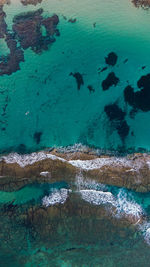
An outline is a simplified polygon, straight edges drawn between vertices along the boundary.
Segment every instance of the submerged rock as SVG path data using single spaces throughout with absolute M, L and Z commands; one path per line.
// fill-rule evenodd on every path
M 124 142 L 125 138 L 128 136 L 129 132 L 129 127 L 125 119 L 126 113 L 116 104 L 111 104 L 106 106 L 105 106 L 104 110 L 112 124 L 113 128 L 116 129 L 122 141 Z
M 146 74 L 148 75 L 140 76 L 142 77 L 138 80 L 137 85 L 140 90 L 134 92 L 134 88 L 129 85 L 124 89 L 124 96 L 125 102 L 126 102 L 135 109 L 137 110 L 141 110 L 144 112 L 150 111 L 150 74 Z
M 83 84 L 84 85 L 83 77 L 82 76 L 79 72 L 75 73 L 72 73 L 71 71 L 70 76 L 73 76 L 76 80 L 78 90 L 80 90 L 80 88 Z
M 150 7 L 150 0 L 131 0 L 132 2 L 135 6 L 136 7 L 141 7 L 146 8 Z
M 116 65 L 118 57 L 116 54 L 117 53 L 112 52 L 111 53 L 110 52 L 106 58 L 105 57 L 106 64 L 113 66 Z
M 18 48 L 17 43 L 17 41 L 13 38 L 13 34 L 8 31 L 7 25 L 5 21 L 6 14 L 5 13 L 3 10 L 3 6 L 0 6 L 0 39 L 4 38 L 10 52 L 7 56 L 1 56 L 0 59 L 0 76 L 5 74 L 9 75 L 16 71 L 20 69 L 20 62 L 23 62 L 24 60 L 24 54 L 21 48 Z
M 42 2 L 44 0 L 20 0 L 22 4 L 26 6 L 27 5 L 36 5 Z
M 102 87 L 104 91 L 107 90 L 112 86 L 116 86 L 118 84 L 119 80 L 118 76 L 117 78 L 114 72 L 110 72 L 112 73 L 109 73 L 105 80 L 103 80 L 102 85 Z
M 47 50 L 48 49 L 48 45 L 55 41 L 54 35 L 56 34 L 57 36 L 58 32 L 58 29 L 57 31 L 56 27 L 59 22 L 59 19 L 57 15 L 54 15 L 45 19 L 42 17 L 43 9 L 38 9 L 37 11 L 27 12 L 28 13 L 23 13 L 14 17 L 13 22 L 13 30 L 15 34 L 16 37 L 20 43 L 23 49 L 26 49 L 30 47 L 35 53 L 39 53 L 43 50 Z M 41 29 L 42 26 L 44 26 L 46 30 L 46 35 L 43 35 Z

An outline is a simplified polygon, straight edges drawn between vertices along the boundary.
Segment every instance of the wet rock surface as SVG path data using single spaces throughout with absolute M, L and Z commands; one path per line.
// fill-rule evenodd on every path
M 95 154 L 89 153 L 60 153 L 54 150 L 50 153 L 42 152 L 42 155 L 34 153 L 34 156 L 30 155 L 26 155 L 26 159 L 23 157 L 16 154 L 9 158 L 5 157 L 1 158 L 0 167 L 0 189 L 9 191 L 20 188 L 25 185 L 35 182 L 50 182 L 66 181 L 70 186 L 74 188 L 78 176 L 81 175 L 84 180 L 89 179 L 105 184 L 128 188 L 140 192 L 150 192 L 150 156 L 147 154 L 134 154 L 123 157 L 102 156 L 98 156 Z M 42 173 L 46 173 L 49 175 L 42 175 Z
M 46 266 L 50 263 L 54 266 L 59 266 L 57 259 L 61 259 L 72 265 L 73 261 L 78 267 L 82 263 L 92 267 L 95 256 L 99 254 L 98 265 L 104 262 L 104 256 L 108 257 L 108 250 L 111 255 L 115 255 L 117 263 L 118 261 L 118 251 L 124 247 L 126 252 L 127 248 L 132 248 L 131 256 L 137 253 L 137 244 L 140 244 L 140 238 L 129 221 L 123 219 L 119 220 L 111 217 L 104 207 L 94 207 L 83 201 L 80 201 L 72 195 L 63 206 L 60 204 L 46 208 L 39 206 L 34 206 L 26 205 L 15 207 L 13 211 L 9 208 L 0 207 L 0 213 L 1 219 L 0 223 L 1 231 L 0 235 L 1 245 L 1 255 L 6 254 L 6 258 L 3 257 L 3 262 L 7 267 L 9 261 L 14 266 L 25 265 L 31 263 L 35 266 L 41 265 Z M 127 255 L 122 254 L 125 264 L 127 264 L 129 255 L 129 251 L 127 251 Z M 143 255 L 144 259 L 149 253 Z M 140 262 L 144 261 L 140 256 Z

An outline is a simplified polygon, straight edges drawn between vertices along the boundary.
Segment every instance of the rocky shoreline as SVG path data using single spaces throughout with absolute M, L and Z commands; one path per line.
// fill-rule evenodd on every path
M 83 150 L 83 152 L 79 151 L 63 152 L 63 153 L 56 149 L 51 150 L 53 151 L 42 151 L 23 155 L 16 153 L 12 153 L 5 156 L 1 156 L 0 161 L 0 190 L 12 191 L 18 189 L 27 184 L 38 182 L 42 183 L 47 182 L 51 183 L 55 182 L 66 181 L 72 189 L 74 188 L 78 177 L 82 176 L 83 182 L 89 179 L 97 182 L 135 190 L 137 192 L 150 192 L 150 155 L 145 153 L 137 153 L 121 157 L 99 155 L 95 152 Z

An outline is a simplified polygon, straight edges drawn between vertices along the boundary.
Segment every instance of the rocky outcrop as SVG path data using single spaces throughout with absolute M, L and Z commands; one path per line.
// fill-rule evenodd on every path
M 0 76 L 5 75 L 10 75 L 20 69 L 20 63 L 24 61 L 24 50 L 30 48 L 36 53 L 40 53 L 44 50 L 48 49 L 49 45 L 55 42 L 55 36 L 60 34 L 57 28 L 59 21 L 57 14 L 47 18 L 43 18 L 42 14 L 44 9 L 39 9 L 35 11 L 31 12 L 22 13 L 14 17 L 13 21 L 12 32 L 8 28 L 5 19 L 6 15 L 3 9 L 3 5 L 9 2 L 2 1 L 0 4 L 0 39 L 4 39 L 6 43 L 9 50 L 9 54 L 0 56 Z M 43 35 L 42 31 L 42 27 L 45 28 L 46 34 Z M 18 47 L 18 41 L 21 44 Z
M 47 208 L 41 207 L 32 207 L 28 209 L 26 213 L 22 215 L 22 219 L 25 225 L 29 225 L 31 228 L 34 227 L 34 230 L 39 237 L 43 239 L 47 238 L 49 236 L 50 239 L 56 235 L 59 235 L 65 232 L 71 233 L 73 239 L 85 237 L 88 232 L 88 238 L 95 238 L 97 233 L 104 233 L 108 234 L 107 230 L 102 231 L 102 225 L 107 228 L 110 223 L 111 227 L 118 228 L 122 233 L 128 225 L 128 228 L 134 221 L 126 220 L 128 219 L 123 217 L 118 220 L 118 218 L 113 217 L 103 205 L 99 206 L 94 206 L 80 199 L 78 195 L 71 194 L 67 201 L 63 205 L 59 204 L 51 206 Z M 101 222 L 107 222 L 105 223 Z M 84 225 L 84 227 L 81 226 Z
M 150 7 L 150 0 L 132 0 L 133 4 L 137 7 L 141 7 L 140 6 L 144 8 L 146 8 Z
M 21 0 L 21 3 L 26 6 L 27 5 L 36 5 L 42 2 L 44 0 Z
M 0 6 L 0 38 L 3 39 L 1 38 L 5 39 L 6 42 L 9 50 L 10 50 L 10 53 L 6 56 L 1 56 L 0 61 L 0 75 L 4 75 L 5 74 L 9 75 L 13 73 L 20 69 L 20 62 L 24 61 L 24 56 L 23 52 L 20 47 L 19 49 L 17 46 L 17 41 L 13 38 L 13 34 L 9 32 L 8 28 L 7 30 L 7 25 L 5 21 L 5 17 L 6 15 L 4 11 L 2 6 Z
M 56 150 L 49 152 L 39 152 L 30 154 L 20 155 L 16 153 L 1 157 L 0 166 L 0 190 L 12 190 L 20 187 L 24 185 L 35 181 L 39 182 L 50 182 L 65 181 L 69 184 L 71 188 L 75 186 L 77 178 L 81 175 L 83 180 L 90 179 L 105 184 L 128 188 L 140 192 L 146 192 L 150 191 L 150 155 L 146 154 L 135 154 L 122 157 L 106 156 L 99 156 L 91 152 L 87 153 L 78 152 L 66 153 L 60 153 Z
M 24 49 L 31 48 L 35 53 L 39 53 L 43 50 L 47 50 L 48 49 L 48 45 L 54 42 L 55 41 L 54 34 L 59 35 L 59 32 L 56 28 L 57 24 L 59 23 L 59 19 L 57 15 L 53 15 L 52 17 L 45 18 L 45 19 L 42 17 L 43 9 L 38 9 L 37 11 L 31 12 L 23 13 L 14 17 L 13 22 L 14 22 L 13 26 L 13 30 L 15 34 L 16 39 L 20 42 L 22 48 Z M 43 35 L 41 29 L 42 25 L 44 27 L 46 31 L 46 35 Z

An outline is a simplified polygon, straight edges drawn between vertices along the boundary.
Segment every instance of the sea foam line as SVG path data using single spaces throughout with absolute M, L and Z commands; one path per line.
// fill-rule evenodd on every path
M 25 154 L 21 155 L 17 153 L 10 153 L 10 154 L 6 156 L 2 156 L 1 159 L 2 160 L 9 164 L 13 163 L 17 163 L 22 168 L 26 166 L 31 165 L 39 161 L 41 161 L 47 159 L 55 160 L 59 160 L 63 162 L 66 162 L 66 160 L 60 157 L 53 155 L 53 154 L 41 151 L 42 152 L 36 152 L 29 154 Z
M 106 192 L 88 189 L 84 190 L 81 190 L 79 191 L 81 195 L 82 199 L 94 205 L 106 205 L 106 209 L 108 204 L 115 208 L 115 210 L 113 209 L 111 209 L 112 215 L 119 218 L 124 217 L 131 217 L 137 222 L 141 219 L 144 213 L 144 211 L 142 207 L 137 203 L 133 200 L 128 200 L 127 195 L 127 194 L 124 189 L 120 189 L 118 194 L 119 195 L 115 196 L 110 192 Z

